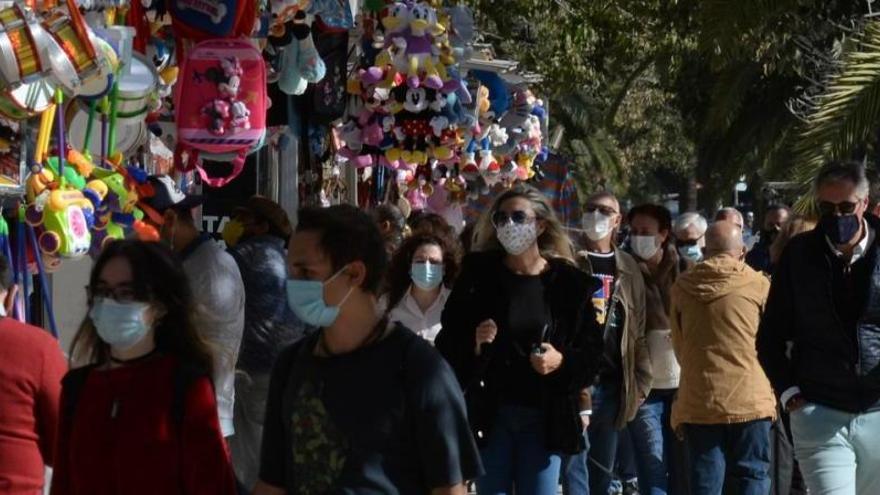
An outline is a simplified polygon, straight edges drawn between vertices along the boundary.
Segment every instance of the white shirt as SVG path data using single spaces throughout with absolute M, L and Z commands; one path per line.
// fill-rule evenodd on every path
M 442 287 L 437 298 L 427 311 L 423 312 L 409 290 L 397 306 L 390 311 L 389 316 L 390 322 L 394 323 L 398 322 L 429 342 L 433 345 L 435 339 L 442 327 L 441 322 L 441 316 L 450 292 L 448 288 Z
M 867 220 L 863 220 L 863 225 L 866 233 L 857 245 L 853 247 L 853 251 L 849 262 L 850 266 L 863 257 L 874 240 L 876 234 L 873 228 L 868 224 Z M 780 401 L 784 409 L 790 399 L 801 392 L 800 388 L 796 386 L 792 386 L 783 392 L 780 397 Z M 845 255 L 826 237 L 826 241 L 834 254 L 839 257 Z
M 863 225 L 866 233 L 857 245 L 853 247 L 853 252 L 849 262 L 850 265 L 854 263 L 864 256 L 868 248 L 872 243 L 876 235 L 874 229 L 870 227 L 867 221 L 863 219 Z M 826 241 L 834 254 L 839 257 L 843 257 L 843 253 L 837 249 L 835 245 L 826 237 Z

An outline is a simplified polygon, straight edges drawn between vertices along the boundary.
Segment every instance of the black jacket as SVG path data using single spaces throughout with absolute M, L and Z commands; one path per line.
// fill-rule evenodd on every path
M 499 252 L 469 254 L 464 260 L 461 274 L 451 293 L 442 316 L 442 329 L 435 342 L 437 348 L 453 367 L 465 393 L 471 427 L 477 442 L 482 447 L 486 445 L 500 402 L 499 384 L 507 368 L 504 360 L 492 356 L 499 355 L 511 342 L 505 332 L 508 309 L 506 290 L 503 286 L 504 275 L 503 254 Z M 548 270 L 542 275 L 545 289 L 545 303 L 549 309 L 551 323 L 544 339 L 564 355 L 561 368 L 542 378 L 543 388 L 541 401 L 544 410 L 545 434 L 548 450 L 569 454 L 581 451 L 585 448 L 578 408 L 579 392 L 595 380 L 603 348 L 602 330 L 596 319 L 596 312 L 590 297 L 601 284 L 566 261 L 554 259 L 550 261 Z M 475 336 L 477 325 L 488 319 L 494 319 L 499 329 L 495 342 L 483 347 L 480 357 L 475 355 Z
M 276 358 L 284 348 L 303 337 L 306 327 L 291 310 L 286 299 L 286 261 L 285 241 L 275 236 L 267 235 L 253 237 L 242 241 L 229 251 L 239 267 L 246 294 L 245 303 L 245 324 L 240 347 L 237 368 L 250 373 L 269 373 Z
M 880 291 L 880 261 L 876 239 L 868 248 L 864 256 L 849 268 L 832 251 L 822 231 L 818 229 L 792 238 L 775 270 L 766 307 L 757 336 L 758 357 L 778 395 L 797 385 L 806 399 L 836 409 L 854 413 L 880 409 Z M 867 217 L 869 224 L 880 235 L 880 219 Z M 847 287 L 851 292 L 847 295 L 843 289 Z

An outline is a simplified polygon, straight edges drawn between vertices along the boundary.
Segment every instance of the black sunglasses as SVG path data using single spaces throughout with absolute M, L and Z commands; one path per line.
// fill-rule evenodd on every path
M 838 203 L 834 203 L 827 201 L 819 201 L 818 206 L 819 210 L 822 215 L 838 214 L 843 215 L 849 215 L 854 213 L 857 208 L 859 203 L 855 202 L 846 201 Z
M 499 211 L 495 212 L 492 217 L 492 222 L 494 226 L 498 227 L 511 222 L 515 224 L 525 224 L 535 219 L 526 212 L 519 210 L 509 212 Z
M 677 240 L 676 243 L 677 246 L 684 247 L 694 246 L 698 244 L 699 240 Z
M 601 205 L 595 205 L 589 204 L 584 206 L 584 211 L 587 213 L 593 213 L 597 211 L 606 216 L 612 216 L 618 213 L 617 211 L 610 207 Z

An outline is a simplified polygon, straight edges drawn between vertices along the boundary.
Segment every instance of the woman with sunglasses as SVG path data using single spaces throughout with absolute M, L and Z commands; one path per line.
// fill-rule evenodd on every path
M 235 494 L 235 482 L 219 423 L 211 378 L 212 356 L 197 335 L 193 319 L 193 297 L 180 263 L 161 244 L 136 241 L 118 241 L 106 247 L 92 270 L 89 288 L 89 311 L 72 344 L 71 358 L 84 366 L 70 371 L 62 382 L 61 411 L 52 495 Z
M 386 290 L 380 304 L 389 309 L 388 313 L 389 321 L 402 325 L 432 343 L 441 327 L 441 314 L 447 301 L 452 283 L 457 273 L 461 255 L 457 240 L 448 233 L 434 232 L 436 233 L 418 232 L 411 237 L 405 240 L 392 259 L 387 275 Z
M 462 271 L 447 302 L 436 346 L 452 365 L 466 394 L 471 427 L 480 448 L 486 474 L 477 481 L 479 495 L 503 494 L 512 492 L 539 495 L 556 495 L 562 455 L 578 453 L 584 449 L 583 428 L 578 401 L 581 390 L 591 383 L 597 371 L 602 350 L 602 335 L 590 297 L 600 284 L 574 266 L 571 244 L 544 196 L 531 186 L 519 185 L 500 195 L 477 225 L 474 238 L 474 253 L 464 258 Z

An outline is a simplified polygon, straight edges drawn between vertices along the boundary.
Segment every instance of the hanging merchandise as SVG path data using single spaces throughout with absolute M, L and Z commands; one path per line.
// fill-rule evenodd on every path
M 175 32 L 178 37 L 196 41 L 201 41 L 213 38 L 224 38 L 249 37 L 253 31 L 257 16 L 257 3 L 253 0 L 168 0 L 168 9 L 171 14 Z
M 280 65 L 278 85 L 283 92 L 289 95 L 300 95 L 304 94 L 309 84 L 321 81 L 325 76 L 326 68 L 323 60 L 319 54 L 312 36 L 312 29 L 306 15 L 303 11 L 299 11 L 295 16 L 289 31 L 292 36 L 289 44 L 283 48 Z
M 326 69 L 324 77 L 320 80 L 315 82 L 313 89 L 313 106 L 312 121 L 328 124 L 344 116 L 347 101 L 346 86 L 346 81 L 348 74 L 347 64 L 350 56 L 349 45 L 349 35 L 347 31 L 343 31 L 321 28 L 315 34 L 315 43 L 318 55 L 322 59 Z
M 181 67 L 181 78 L 176 86 L 175 101 L 175 114 L 178 141 L 175 155 L 178 168 L 184 171 L 197 169 L 203 180 L 213 187 L 222 187 L 241 173 L 247 154 L 263 145 L 266 133 L 265 119 L 269 102 L 267 97 L 266 66 L 259 51 L 249 42 L 241 40 L 209 40 L 197 44 L 187 56 Z M 202 165 L 201 158 L 232 163 L 232 171 L 227 177 L 210 177 Z M 188 157 L 183 160 L 184 152 Z

